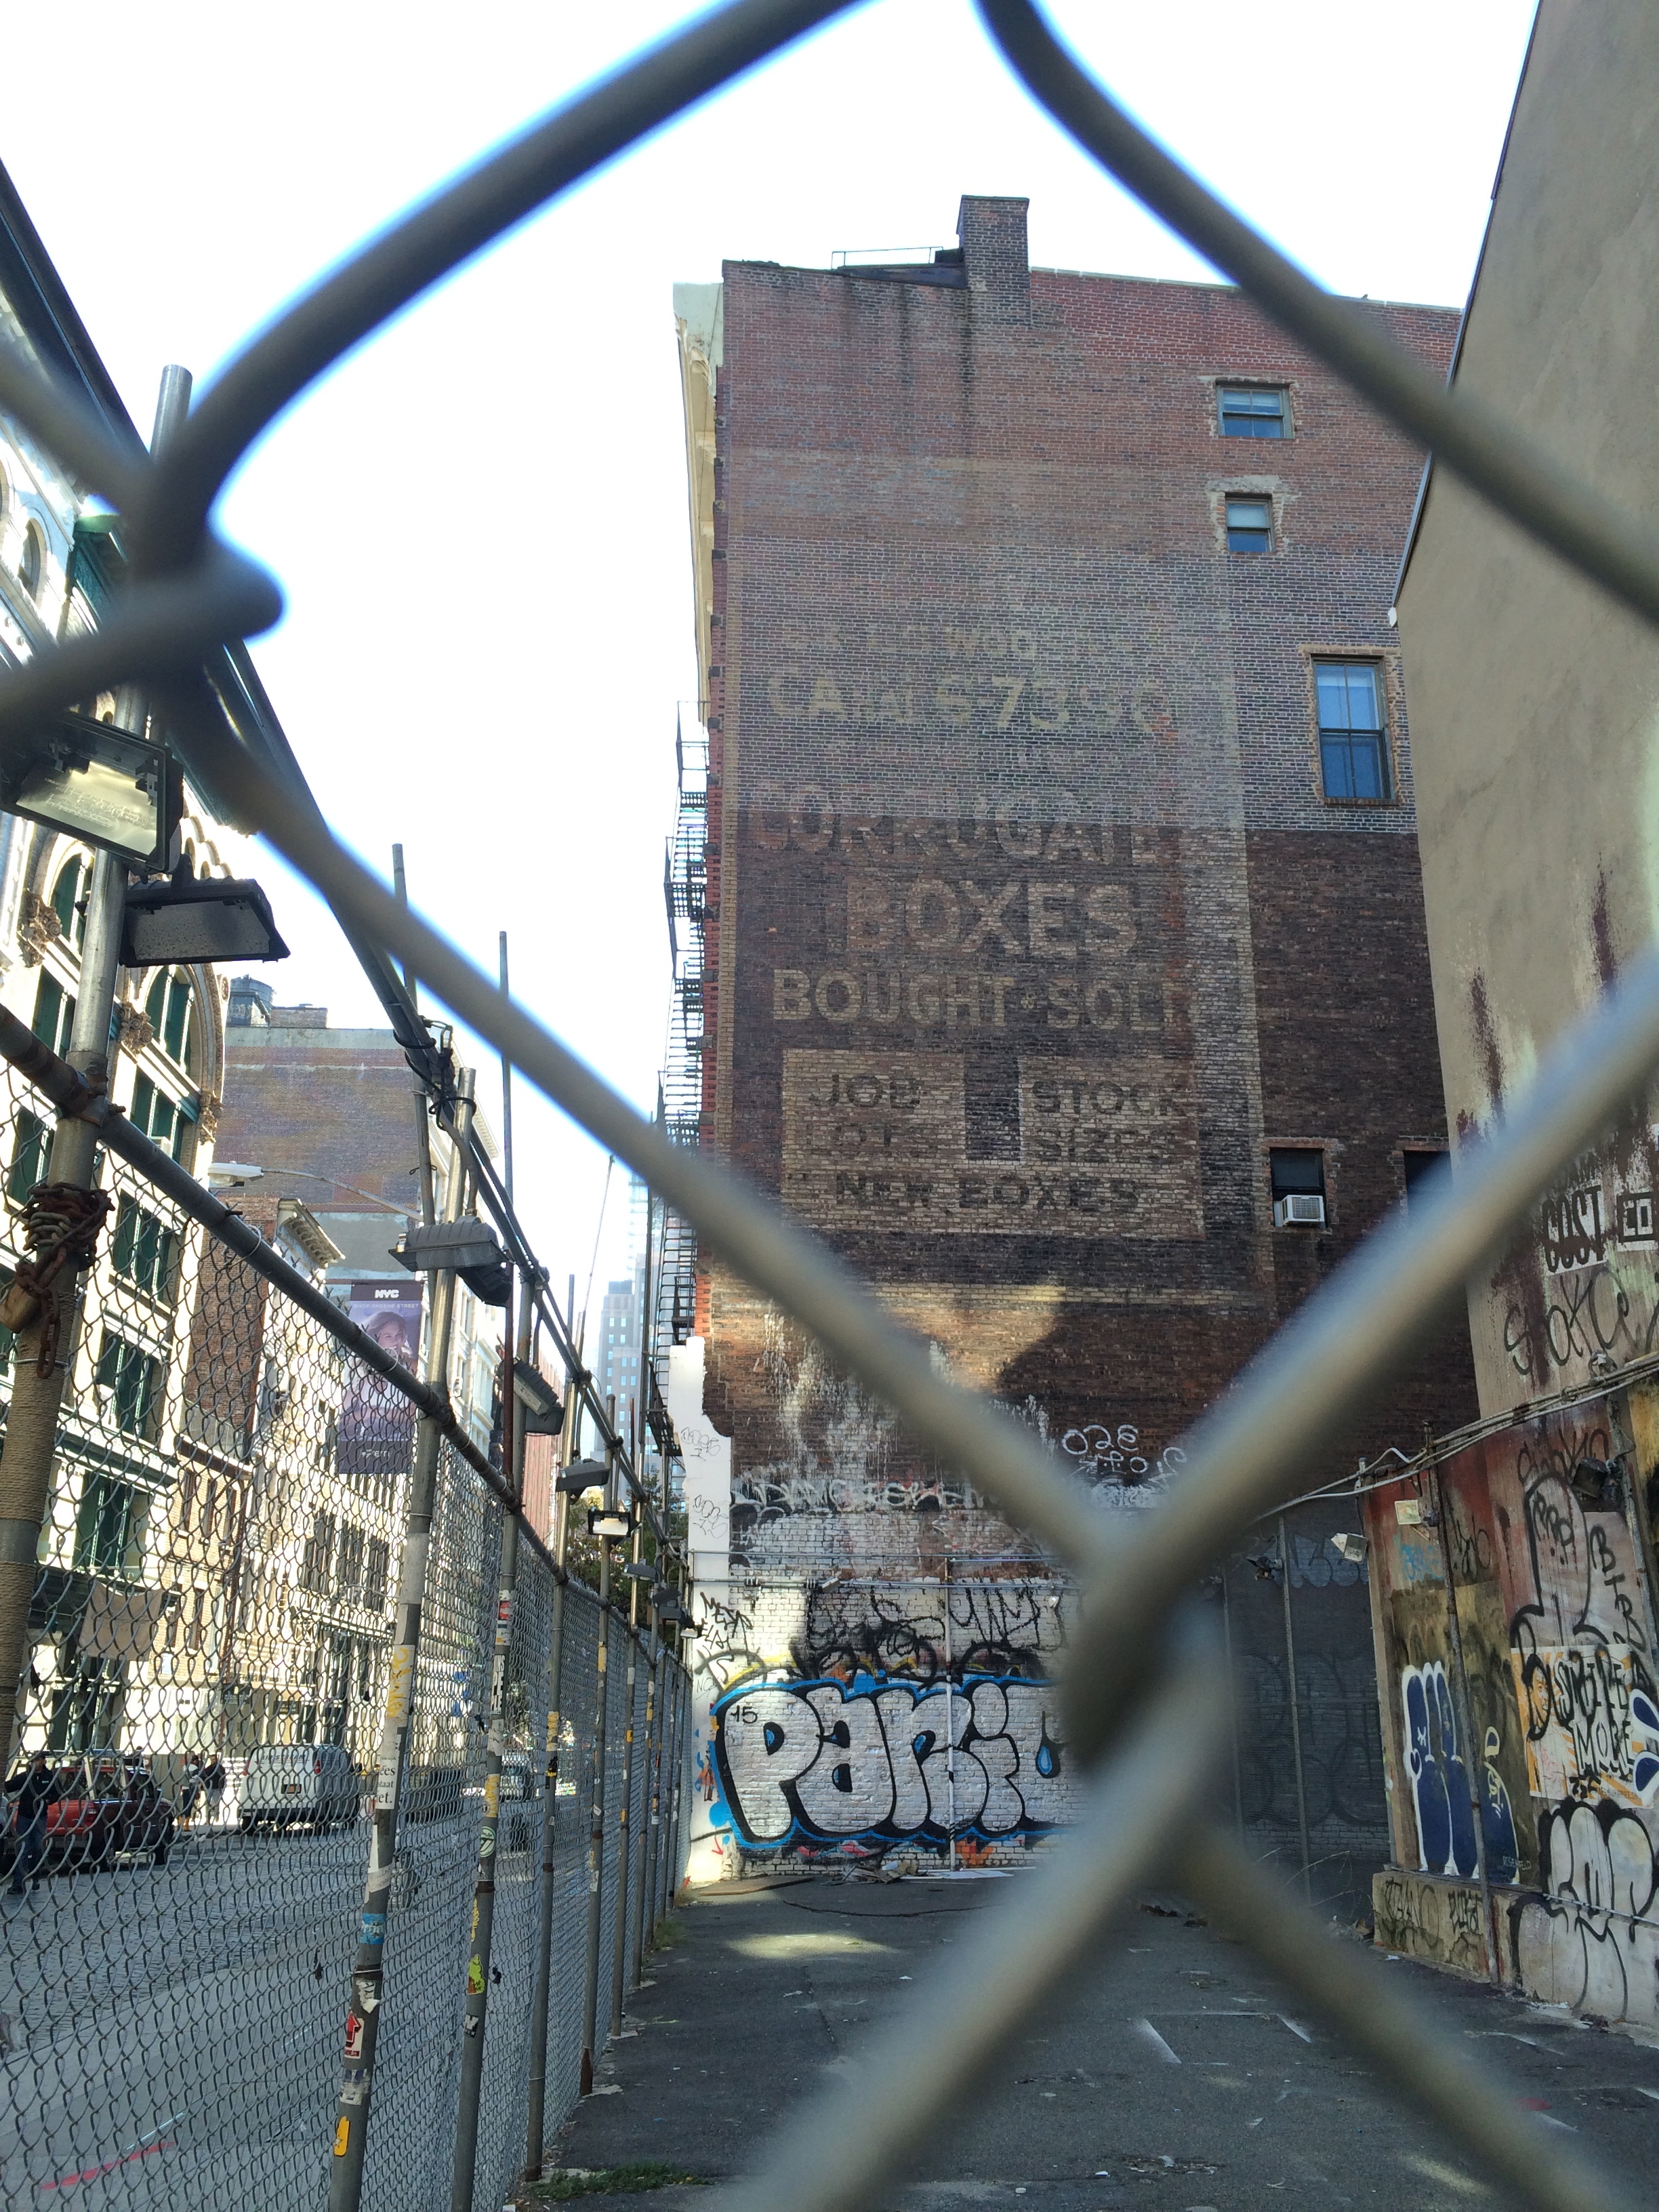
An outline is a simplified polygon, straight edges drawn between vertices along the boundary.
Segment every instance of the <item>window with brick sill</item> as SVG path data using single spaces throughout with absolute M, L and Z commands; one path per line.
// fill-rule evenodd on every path
M 1246 554 L 1265 553 L 1273 550 L 1273 508 L 1271 500 L 1264 497 L 1228 496 L 1225 502 L 1226 536 L 1230 552 Z
M 1218 392 L 1219 428 L 1224 436 L 1282 441 L 1291 435 L 1287 395 L 1283 388 L 1221 386 Z
M 1316 660 L 1314 665 L 1322 794 L 1327 801 L 1340 804 L 1384 804 L 1394 799 L 1381 668 L 1375 661 Z
M 1307 1146 L 1271 1148 L 1269 1155 L 1271 1193 L 1275 1228 L 1321 1227 L 1327 1224 L 1327 1209 L 1323 1152 L 1319 1149 Z

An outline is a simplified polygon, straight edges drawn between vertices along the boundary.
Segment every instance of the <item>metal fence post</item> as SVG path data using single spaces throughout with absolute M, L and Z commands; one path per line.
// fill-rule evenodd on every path
M 53 1247 L 60 1248 L 58 1285 L 46 1289 L 16 1333 L 15 1368 L 0 1475 L 0 1695 L 4 1698 L 6 1771 L 24 1719 L 30 1640 L 28 1625 L 41 1529 L 48 1510 L 62 1401 L 78 1340 L 83 1283 L 107 1200 L 71 1212 L 72 1198 L 53 1214 L 42 1213 L 30 1245 L 36 1265 L 49 1265 Z M 99 1091 L 106 1091 L 127 869 L 112 852 L 96 851 L 88 896 L 81 975 L 66 1060 Z M 96 1130 L 89 1121 L 67 1117 L 56 1124 L 46 1182 L 89 1193 L 96 1188 Z M 191 372 L 171 364 L 161 374 L 150 451 L 160 455 L 189 415 Z M 121 687 L 114 716 L 118 726 L 142 734 L 148 720 L 145 700 L 132 685 Z
M 605 1765 L 607 1747 L 608 1656 L 610 1614 L 611 1547 L 608 1539 L 600 1540 L 599 1607 L 597 1630 L 595 1712 L 592 1735 L 592 1768 L 587 1868 L 588 1887 L 586 1972 L 580 2093 L 583 2097 L 592 2093 L 596 2049 L 605 1844 Z M 611 1441 L 608 1446 L 607 1505 L 614 1498 L 616 1451 L 613 1417 Z
M 619 1798 L 616 1906 L 614 1910 L 610 2037 L 614 2039 L 622 2031 L 632 1877 L 630 1820 L 635 1760 L 635 1713 L 637 1683 L 638 1634 L 637 1628 L 639 1582 L 636 1577 L 629 1577 L 628 1656 L 625 1679 L 623 1756 Z M 631 1565 L 638 1565 L 642 1550 L 642 1528 L 636 1515 L 634 1523 Z
M 659 1686 L 662 1641 L 654 1606 L 648 1606 L 651 1643 L 647 1662 L 644 1753 L 646 1761 L 645 1815 L 638 1841 L 638 1900 L 633 1967 L 635 1986 L 643 1979 L 645 1951 L 655 1928 L 656 1856 L 659 1839 L 659 1793 L 660 1770 L 660 1710 Z
M 511 1508 L 503 1508 L 498 1592 L 490 1683 L 490 1700 L 477 1867 L 466 1969 L 461 2068 L 452 2185 L 452 2212 L 471 2212 L 476 2175 L 478 2126 L 492 1961 L 501 1767 L 505 1746 L 507 1674 L 517 1588 L 520 1517 Z M 523 1432 L 513 1385 L 514 1348 L 509 1310 L 503 1325 L 501 1405 L 503 1463 L 516 1470 L 515 1490 L 522 1491 L 522 1457 L 518 1446 Z M 527 1358 L 532 1286 L 527 1279 L 520 1284 L 518 1355 Z
M 1304 1893 L 1311 1901 L 1311 1869 L 1296 1651 L 1291 1589 L 1291 1561 L 1286 1520 L 1282 1512 L 1278 1518 L 1284 1632 L 1287 1673 L 1287 1686 Z
M 570 1499 L 556 1485 L 554 1493 L 556 1577 L 550 1602 L 549 1702 L 537 1960 L 532 2005 L 526 2099 L 526 2176 L 538 2179 L 544 2166 L 545 2099 L 553 1927 L 556 1907 L 556 1796 L 562 1726 L 563 1636 Z M 577 1424 L 578 1382 L 574 1370 L 568 1379 L 556 1472 L 564 1473 L 570 1464 Z
M 330 2212 L 356 2212 L 362 2198 L 364 2154 L 384 1996 L 384 1955 L 389 1903 L 395 1868 L 397 1814 L 408 1745 L 424 1606 L 441 1435 L 436 1421 L 424 1413 L 418 1419 L 397 1612 L 380 1752 L 373 1834 L 346 2024 L 343 2066 L 332 2138 L 329 2197 Z M 438 1390 L 447 1390 L 454 1304 L 454 1273 L 441 1269 L 433 1273 L 426 1379 Z M 462 1139 L 471 1119 L 471 1100 L 464 1097 L 458 1111 L 456 1146 L 446 1186 L 444 1218 L 455 1221 L 464 1211 L 466 1182 Z M 428 1155 L 424 1109 L 418 1107 L 422 1157 Z M 430 1171 L 422 1179 L 423 1199 L 430 1200 Z

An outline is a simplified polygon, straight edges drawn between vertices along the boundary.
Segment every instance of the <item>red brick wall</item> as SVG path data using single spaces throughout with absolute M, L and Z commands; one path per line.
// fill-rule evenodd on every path
M 1400 1198 L 1400 1146 L 1443 1137 L 1403 712 L 1386 616 L 1420 459 L 1227 289 L 1031 272 L 1011 253 L 1023 203 L 970 203 L 962 289 L 734 263 L 726 266 L 713 623 L 708 1106 L 731 1152 L 881 1285 L 902 1319 L 1057 1438 L 1096 1425 L 1085 1456 L 1105 1485 L 1145 1473 L 1355 1237 Z M 738 1543 L 760 1564 L 846 1547 L 847 1526 L 806 1527 L 812 1483 L 843 1481 L 868 1504 L 928 1474 L 899 1437 L 739 1285 L 714 1276 L 709 1412 L 734 1434 Z M 1387 679 L 1397 804 L 1338 809 L 1321 796 L 1310 662 L 1319 652 L 1374 656 Z M 1355 1449 L 1417 1438 L 1473 1411 L 1467 1344 L 1450 1341 L 1353 1437 Z M 1285 1137 L 1328 1143 L 1333 1206 L 1328 1235 L 1272 1230 L 1265 1147 Z M 1217 380 L 1283 385 L 1296 434 L 1282 443 L 1218 434 Z M 1230 489 L 1273 499 L 1276 550 L 1256 557 L 1226 550 L 1221 504 Z M 1457 319 L 1449 311 L 1377 306 L 1391 334 L 1443 366 Z M 1007 1543 L 975 1520 L 964 1547 Z

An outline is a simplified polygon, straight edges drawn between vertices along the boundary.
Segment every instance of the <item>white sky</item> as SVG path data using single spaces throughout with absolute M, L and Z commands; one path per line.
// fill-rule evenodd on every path
M 723 256 L 825 266 L 834 247 L 951 244 L 961 193 L 1029 194 L 1034 263 L 1165 277 L 1207 273 L 1058 132 L 1006 74 L 964 0 L 874 0 L 666 131 L 530 223 L 375 338 L 278 422 L 230 487 L 222 525 L 282 580 L 289 611 L 254 653 L 298 756 L 335 827 L 380 870 L 400 837 L 416 903 L 494 973 L 498 928 L 509 930 L 515 991 L 641 1106 L 652 1101 L 667 1002 L 661 843 L 672 814 L 674 709 L 696 687 L 672 282 L 716 279 Z M 478 0 L 462 11 L 420 0 L 289 0 L 280 10 L 192 0 L 82 0 L 72 15 L 29 9 L 7 25 L 13 99 L 0 137 L 4 160 L 140 428 L 148 433 L 161 366 L 180 361 L 202 384 L 283 301 L 447 177 L 690 13 L 666 0 L 612 0 L 603 9 Z M 1169 1 L 1157 9 L 1064 3 L 1053 16 L 1108 85 L 1172 148 L 1326 284 L 1374 296 L 1459 304 L 1468 290 L 1530 19 L 1530 0 Z M 587 1274 L 604 1160 L 519 1085 L 520 1202 L 555 1280 Z M 323 910 L 269 854 L 260 869 L 295 957 L 269 971 L 281 1000 L 320 1000 L 337 1023 L 380 1024 L 379 1010 Z M 620 1262 L 623 1206 L 617 1180 L 599 1272 Z

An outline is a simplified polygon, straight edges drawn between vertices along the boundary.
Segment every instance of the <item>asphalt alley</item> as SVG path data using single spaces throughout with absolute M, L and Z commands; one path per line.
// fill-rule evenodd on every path
M 1009 2051 L 1001 2076 L 934 2145 L 924 2180 L 902 2193 L 905 2212 L 1112 2212 L 1121 2205 L 1168 2212 L 1287 2212 L 1292 2208 L 1411 2206 L 1413 2212 L 1469 2212 L 1504 2201 L 1255 1965 L 1251 1954 L 1180 1910 L 1178 1899 L 1146 1898 L 1120 1928 L 1084 1990 Z M 787 2106 L 856 2070 L 870 2031 L 897 2012 L 944 1947 L 967 1940 L 971 1916 L 994 1904 L 1005 1881 L 939 1878 L 882 1883 L 814 1877 L 707 1888 L 678 1910 L 684 1942 L 656 1957 L 595 2084 L 562 2137 L 556 2163 L 591 2170 L 659 2158 L 714 2181 L 751 2168 Z M 1401 1960 L 1384 1970 L 1407 1979 L 1442 2021 L 1501 2069 L 1516 2099 L 1517 2123 L 1572 2128 L 1631 2175 L 1653 2175 L 1659 2146 L 1659 2050 Z M 672 2188 L 605 2202 L 671 2211 L 710 2204 L 704 2190 Z

